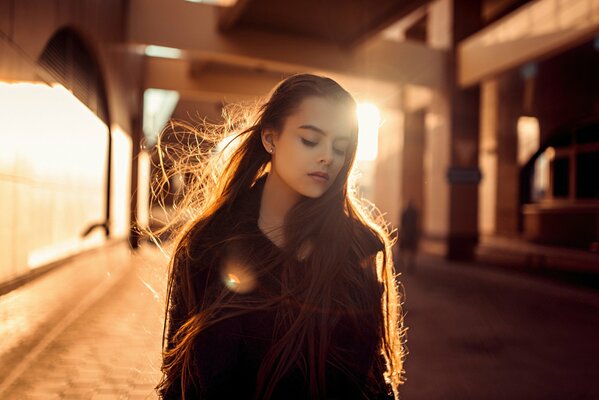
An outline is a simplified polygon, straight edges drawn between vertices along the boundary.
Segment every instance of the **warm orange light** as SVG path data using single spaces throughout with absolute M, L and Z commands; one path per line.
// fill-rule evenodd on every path
M 17 236 L 14 241 L 18 258 L 31 269 L 101 243 L 105 239 L 99 229 L 84 239 L 81 234 L 89 225 L 103 221 L 105 216 L 108 128 L 100 119 L 63 86 L 29 82 L 8 83 L 0 81 L 0 118 L 2 122 L 0 154 L 0 180 L 14 187 L 15 197 L 3 200 L 12 204 L 13 209 L 18 212 L 13 229 Z M 10 260 L 5 260 L 0 255 L 0 264 Z
M 241 261 L 236 255 L 231 254 L 226 259 L 222 266 L 222 270 L 221 275 L 223 282 L 228 289 L 234 292 L 241 293 L 246 293 L 252 291 L 255 287 L 255 277 L 250 268 Z
M 358 106 L 359 136 L 356 158 L 359 161 L 371 161 L 377 158 L 378 152 L 378 138 L 379 128 L 381 121 L 380 111 L 374 104 L 368 103 L 360 103 Z
M 518 145 L 518 161 L 520 165 L 524 165 L 539 148 L 540 142 L 540 130 L 538 118 L 522 116 L 524 117 L 519 117 L 517 123 Z
M 120 126 L 115 124 L 112 128 L 112 169 L 111 192 L 111 236 L 123 238 L 129 235 L 130 215 L 130 195 L 131 174 L 132 142 L 131 138 Z M 141 186 L 138 180 L 138 193 L 146 193 L 149 191 Z
M 145 151 L 139 153 L 138 160 L 138 180 L 137 203 L 137 222 L 141 228 L 147 228 L 149 224 L 150 211 L 149 207 L 150 203 L 150 185 L 151 161 L 149 153 Z
M 240 281 L 239 277 L 232 273 L 230 273 L 228 274 L 229 282 L 234 285 L 238 285 L 241 281 Z

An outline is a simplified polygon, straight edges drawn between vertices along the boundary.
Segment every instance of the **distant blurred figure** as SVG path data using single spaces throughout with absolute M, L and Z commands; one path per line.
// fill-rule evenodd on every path
M 416 258 L 420 236 L 419 221 L 419 211 L 414 205 L 413 201 L 409 200 L 407 207 L 402 211 L 401 218 L 401 222 L 399 236 L 399 262 L 400 268 L 405 268 L 406 272 L 411 272 L 415 271 L 416 265 Z

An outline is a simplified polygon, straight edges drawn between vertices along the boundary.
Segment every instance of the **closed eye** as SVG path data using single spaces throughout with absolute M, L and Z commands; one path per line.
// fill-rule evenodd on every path
M 310 147 L 314 147 L 319 144 L 317 143 L 319 142 L 315 142 L 302 138 L 301 138 L 302 143 L 307 146 Z M 346 153 L 346 151 L 341 149 L 333 148 L 333 150 L 336 154 L 341 155 L 345 155 Z
M 303 138 L 301 138 L 303 144 L 310 147 L 313 147 L 317 145 L 317 142 L 313 142 L 305 139 Z

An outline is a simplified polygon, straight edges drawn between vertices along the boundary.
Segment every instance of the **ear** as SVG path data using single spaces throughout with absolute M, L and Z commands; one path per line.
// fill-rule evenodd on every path
M 267 152 L 273 154 L 276 143 L 276 137 L 277 139 L 276 132 L 272 129 L 263 129 L 261 135 L 262 143 L 266 151 Z

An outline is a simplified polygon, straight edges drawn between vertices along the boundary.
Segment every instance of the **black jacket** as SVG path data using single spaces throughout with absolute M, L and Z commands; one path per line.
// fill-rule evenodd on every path
M 256 311 L 227 319 L 202 331 L 197 337 L 194 346 L 193 359 L 199 373 L 186 390 L 186 399 L 252 399 L 256 386 L 256 377 L 263 358 L 273 342 L 273 329 L 275 324 L 276 310 L 268 311 Z M 342 318 L 333 331 L 331 348 L 340 350 L 348 361 L 347 365 L 352 371 L 348 374 L 328 363 L 326 373 L 327 399 L 394 399 L 384 391 L 390 390 L 383 380 L 382 372 L 383 359 L 377 352 L 377 335 L 359 333 L 359 327 Z M 257 221 L 262 190 L 265 180 L 264 176 L 241 200 L 240 204 L 230 212 L 230 222 L 236 233 L 247 233 L 252 242 L 248 251 L 260 251 L 265 253 L 254 255 L 257 259 L 270 257 L 280 251 L 258 228 Z M 186 263 L 176 263 L 167 324 L 167 347 L 173 347 L 173 335 L 188 317 L 189 311 L 180 295 L 179 268 Z M 277 385 L 272 399 L 310 399 L 306 376 L 297 368 L 285 376 Z M 198 299 L 212 288 L 220 289 L 224 283 L 222 274 L 206 274 L 211 268 L 194 268 L 196 261 L 192 261 L 193 283 Z M 255 280 L 252 291 L 243 295 L 254 298 L 276 292 L 279 287 L 276 268 L 272 273 Z M 197 252 L 194 260 L 200 259 L 202 263 L 221 263 L 221 253 L 206 251 L 209 246 L 200 238 L 195 238 L 193 246 Z M 181 399 L 180 381 L 161 394 L 164 400 Z M 203 238 L 217 243 L 220 237 Z

